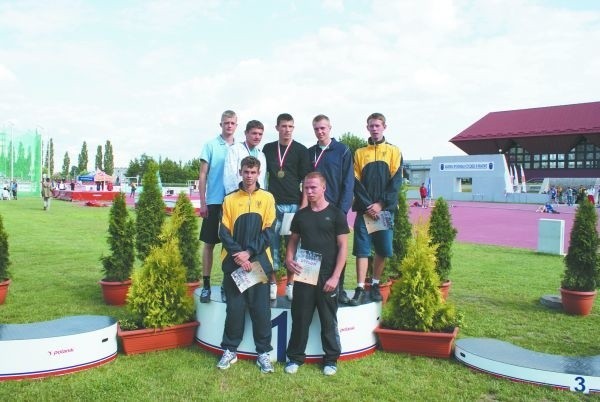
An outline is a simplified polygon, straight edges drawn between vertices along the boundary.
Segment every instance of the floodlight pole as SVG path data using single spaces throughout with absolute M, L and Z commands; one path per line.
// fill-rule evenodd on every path
M 10 152 L 11 150 L 11 162 L 10 160 L 11 166 L 10 180 L 11 184 L 14 179 L 14 138 L 13 134 L 14 128 L 14 123 L 11 121 L 9 121 L 10 129 L 11 147 Z

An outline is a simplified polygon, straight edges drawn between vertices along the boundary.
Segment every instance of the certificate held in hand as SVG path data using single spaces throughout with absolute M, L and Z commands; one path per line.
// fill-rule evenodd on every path
M 258 261 L 256 261 L 251 263 L 251 271 L 247 272 L 240 267 L 231 273 L 231 277 L 241 293 L 258 283 L 267 283 L 268 281 L 267 277 L 262 267 Z
M 294 280 L 312 285 L 317 285 L 319 274 L 322 257 L 321 254 L 311 251 L 299 248 L 297 251 L 295 260 L 302 269 L 302 271 L 294 276 Z

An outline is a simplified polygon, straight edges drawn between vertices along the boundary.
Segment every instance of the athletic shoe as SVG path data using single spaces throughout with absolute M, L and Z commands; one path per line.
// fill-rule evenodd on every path
M 274 368 L 271 362 L 270 357 L 268 353 L 263 353 L 258 355 L 256 362 L 257 365 L 260 369 L 261 373 L 272 373 L 274 372 Z
M 337 371 L 337 367 L 332 365 L 325 365 L 323 369 L 323 374 L 327 376 L 331 376 L 335 375 Z
M 347 303 L 351 300 L 350 299 L 347 295 L 346 291 L 344 290 L 343 290 L 339 292 L 338 298 L 338 302 L 341 304 L 349 304 Z
M 352 306 L 356 306 L 360 305 L 364 303 L 365 296 L 365 292 L 364 288 L 358 287 L 357 287 L 354 294 L 353 298 L 349 300 L 348 304 Z
M 224 370 L 228 369 L 231 365 L 237 362 L 237 354 L 226 349 L 217 365 L 217 368 Z
M 221 299 L 223 303 L 226 303 L 226 296 L 224 288 L 221 285 Z
M 203 287 L 201 293 L 200 298 L 200 302 L 203 303 L 208 303 L 210 302 L 211 292 L 210 288 L 207 288 Z
M 275 283 L 271 283 L 270 286 L 270 300 L 273 301 L 277 299 L 277 284 Z
M 288 361 L 284 369 L 285 373 L 290 374 L 296 374 L 299 368 L 299 366 L 298 364 L 291 361 Z
M 371 286 L 370 295 L 370 299 L 375 302 L 382 301 L 382 296 L 381 296 L 379 284 L 374 284 Z
M 289 284 L 287 284 L 286 289 L 286 296 L 289 301 L 292 301 L 293 299 L 293 283 Z

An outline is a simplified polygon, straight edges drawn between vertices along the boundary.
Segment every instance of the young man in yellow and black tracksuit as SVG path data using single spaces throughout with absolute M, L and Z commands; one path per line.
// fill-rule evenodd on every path
M 273 270 L 269 246 L 272 238 L 275 218 L 275 198 L 268 192 L 260 188 L 257 182 L 261 164 L 257 158 L 249 156 L 242 160 L 240 171 L 242 178 L 239 189 L 227 195 L 224 200 L 219 235 L 223 246 L 222 255 L 223 284 L 227 304 L 225 324 L 221 346 L 225 351 L 217 366 L 221 369 L 226 369 L 237 360 L 237 349 L 242 340 L 245 324 L 245 312 L 248 308 L 252 323 L 254 340 L 258 356 L 257 363 L 263 373 L 274 372 L 268 353 L 272 350 L 271 341 L 271 315 L 268 283 L 259 283 L 240 293 L 230 274 L 240 267 L 246 271 L 250 271 L 252 263 L 258 260 L 268 278 Z
M 355 178 L 353 210 L 357 212 L 354 227 L 354 234 L 353 253 L 356 258 L 357 280 L 358 284 L 354 296 L 348 304 L 355 306 L 362 304 L 366 296 L 364 286 L 368 265 L 368 259 L 371 255 L 371 245 L 375 252 L 373 263 L 373 276 L 370 297 L 371 301 L 382 301 L 379 289 L 379 281 L 384 268 L 385 258 L 392 256 L 393 252 L 392 248 L 393 228 L 378 231 L 368 234 L 365 222 L 365 216 L 375 220 L 379 219 L 381 211 L 389 211 L 393 219 L 393 215 L 397 210 L 398 196 L 402 182 L 402 155 L 399 148 L 387 142 L 383 134 L 386 127 L 385 117 L 379 113 L 373 113 L 367 119 L 367 129 L 370 134 L 368 145 L 356 150 L 354 160 L 354 170 Z

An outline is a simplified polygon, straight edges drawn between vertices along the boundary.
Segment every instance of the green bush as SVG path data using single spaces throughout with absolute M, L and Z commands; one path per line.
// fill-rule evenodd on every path
M 440 277 L 441 283 L 449 281 L 449 276 L 452 266 L 451 260 L 452 256 L 452 245 L 458 231 L 453 226 L 451 220 L 451 216 L 449 212 L 448 203 L 441 197 L 436 200 L 431 213 L 429 228 L 429 233 L 432 244 L 436 245 L 436 271 Z
M 389 298 L 383 309 L 381 323 L 382 327 L 387 328 L 424 332 L 435 331 L 446 331 L 460 325 L 462 321 L 462 314 L 458 313 L 452 305 L 443 301 L 439 288 L 440 279 L 435 270 L 435 260 L 436 246 L 431 243 L 428 231 L 428 224 L 421 222 L 414 226 L 413 235 L 409 240 L 406 256 L 401 263 L 401 277 L 394 284 Z
M 10 277 L 8 270 L 10 263 L 9 255 L 8 236 L 7 232 L 5 230 L 3 222 L 2 215 L 0 215 L 0 282 Z
M 137 212 L 136 227 L 136 248 L 139 260 L 144 261 L 153 246 L 159 245 L 160 242 L 159 237 L 162 225 L 165 219 L 165 206 L 158 183 L 158 166 L 155 161 L 150 160 L 142 180 L 143 188 L 138 200 L 136 207 Z
M 135 231 L 133 219 L 130 217 L 126 207 L 125 194 L 120 193 L 115 196 L 109 215 L 109 224 L 107 241 L 111 252 L 110 255 L 101 257 L 103 269 L 104 280 L 109 281 L 121 282 L 129 279 L 132 271 L 135 258 L 134 246 L 135 242 Z
M 387 277 L 394 278 L 398 278 L 400 275 L 400 265 L 406 254 L 409 240 L 411 235 L 412 226 L 409 219 L 409 209 L 406 196 L 407 186 L 403 184 L 398 194 L 398 208 L 394 216 L 393 239 L 392 241 L 393 255 L 386 260 L 386 267 L 384 271 Z
M 146 328 L 162 328 L 179 324 L 190 321 L 194 310 L 193 299 L 186 294 L 186 271 L 179 250 L 177 235 L 178 228 L 181 223 L 177 218 L 173 218 L 163 226 L 160 237 L 161 245 L 152 247 L 141 268 L 133 272 L 132 285 L 129 291 L 127 299 L 128 308 L 136 319 Z
M 186 282 L 193 282 L 198 281 L 200 277 L 200 267 L 198 221 L 194 207 L 185 193 L 181 192 L 179 195 L 173 211 L 173 218 L 182 221 L 177 232 L 179 248 L 184 267 L 186 268 Z
M 592 203 L 585 199 L 579 206 L 576 214 L 574 223 L 571 232 L 570 243 L 567 254 L 564 259 L 565 265 L 565 270 L 563 274 L 561 285 L 563 289 L 578 291 L 592 291 L 600 286 L 600 274 L 598 252 L 598 248 L 600 244 L 597 228 L 597 213 Z

